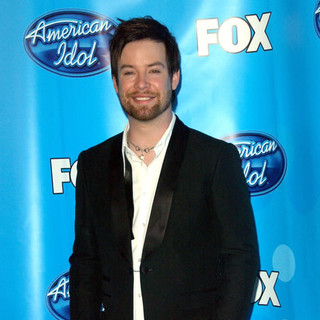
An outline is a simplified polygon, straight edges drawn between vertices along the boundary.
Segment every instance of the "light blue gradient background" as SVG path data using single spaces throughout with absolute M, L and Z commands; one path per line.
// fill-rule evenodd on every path
M 71 8 L 95 11 L 113 19 L 150 15 L 166 24 L 176 37 L 180 47 L 182 59 L 182 87 L 178 97 L 177 114 L 187 125 L 219 138 L 241 131 L 260 131 L 274 136 L 284 148 L 288 162 L 287 174 L 279 187 L 270 193 L 252 199 L 257 225 L 261 255 L 261 270 L 281 272 L 275 287 L 281 307 L 255 305 L 252 320 L 288 320 L 317 319 L 320 313 L 318 284 L 320 275 L 319 267 L 320 223 L 319 143 L 320 133 L 319 83 L 320 69 L 320 41 L 314 29 L 313 20 L 317 1 L 311 0 L 277 1 L 197 0 L 180 1 L 130 0 L 104 1 L 100 0 L 26 1 L 3 1 L 0 13 L 0 100 L 0 180 L 0 318 L 6 320 L 47 320 L 54 319 L 45 306 L 45 293 L 51 282 L 69 268 L 68 259 L 72 251 L 74 214 L 74 187 L 70 184 L 64 185 L 64 195 L 52 195 L 50 158 L 70 157 L 74 163 L 80 151 L 98 143 L 123 130 L 126 120 L 113 89 L 110 71 L 86 78 L 68 78 L 50 72 L 35 64 L 26 53 L 23 46 L 23 35 L 32 21 L 50 11 Z M 229 18 L 255 14 L 260 17 L 265 12 L 271 12 L 267 33 L 273 47 L 273 51 L 263 51 L 261 47 L 257 53 L 229 54 L 217 45 L 211 46 L 209 57 L 197 57 L 196 19 L 219 18 L 220 23 Z

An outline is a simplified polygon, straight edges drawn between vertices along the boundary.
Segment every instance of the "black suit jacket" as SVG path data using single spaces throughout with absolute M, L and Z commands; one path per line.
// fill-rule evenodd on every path
M 237 320 L 246 319 L 259 266 L 258 247 L 254 220 L 247 186 L 243 174 L 238 152 L 234 146 L 188 128 L 177 118 L 164 161 L 153 204 L 141 262 L 141 282 L 145 315 L 145 320 Z M 133 282 L 131 240 L 131 222 L 126 197 L 123 162 L 121 153 L 122 133 L 101 144 L 81 153 L 78 160 L 78 171 L 76 193 L 76 214 L 74 250 L 70 260 L 70 308 L 72 320 L 89 319 L 132 320 L 133 310 Z M 99 311 L 103 302 L 104 311 Z

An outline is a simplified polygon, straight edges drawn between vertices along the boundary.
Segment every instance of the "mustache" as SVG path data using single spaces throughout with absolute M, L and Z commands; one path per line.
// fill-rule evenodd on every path
M 159 93 L 155 92 L 147 91 L 137 91 L 133 92 L 127 95 L 129 96 L 144 95 L 159 96 Z

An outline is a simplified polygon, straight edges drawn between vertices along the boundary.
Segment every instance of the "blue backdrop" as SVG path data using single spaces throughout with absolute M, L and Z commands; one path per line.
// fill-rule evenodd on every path
M 1 145 L 0 170 L 0 234 L 1 238 L 0 253 L 0 319 L 68 320 L 68 259 L 71 253 L 74 235 L 74 183 L 76 175 L 76 160 L 80 151 L 94 145 L 123 130 L 126 122 L 112 85 L 107 46 L 110 37 L 117 26 L 117 18 L 126 19 L 137 16 L 150 15 L 167 25 L 176 37 L 180 47 L 182 59 L 182 83 L 178 98 L 177 114 L 187 125 L 211 135 L 235 143 L 239 150 L 251 195 L 257 225 L 261 256 L 261 269 L 256 292 L 252 300 L 255 305 L 252 319 L 285 320 L 317 319 L 320 315 L 318 281 L 320 275 L 318 247 L 320 243 L 320 189 L 318 160 L 320 156 L 318 144 L 320 111 L 318 99 L 320 66 L 320 0 L 275 1 L 197 0 L 180 1 L 128 0 L 107 1 L 97 0 L 27 1 L 3 1 L 0 13 L 0 98 L 0 141 Z

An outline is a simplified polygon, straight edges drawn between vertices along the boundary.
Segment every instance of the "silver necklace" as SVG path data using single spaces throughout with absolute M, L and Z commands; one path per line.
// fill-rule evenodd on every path
M 138 157 L 142 160 L 146 159 L 145 158 L 145 157 L 144 153 L 148 153 L 155 148 L 155 146 L 151 147 L 142 148 L 136 145 L 127 138 L 128 143 L 132 145 L 135 149 L 137 152 L 141 152 L 141 155 Z

